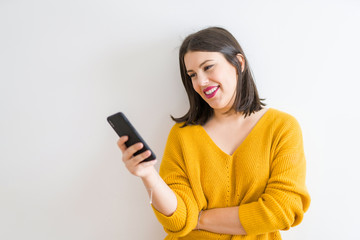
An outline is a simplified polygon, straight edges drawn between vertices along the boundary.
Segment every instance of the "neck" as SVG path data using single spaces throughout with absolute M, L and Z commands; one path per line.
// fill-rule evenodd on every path
M 244 114 L 240 112 L 230 111 L 232 112 L 227 113 L 216 111 L 214 111 L 214 113 L 213 120 L 217 122 L 225 122 L 240 121 L 244 120 Z

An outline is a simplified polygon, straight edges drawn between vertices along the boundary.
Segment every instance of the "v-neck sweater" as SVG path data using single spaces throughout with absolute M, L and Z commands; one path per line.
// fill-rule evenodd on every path
M 210 137 L 201 125 L 184 126 L 180 123 L 175 124 L 170 131 L 161 164 L 159 174 L 174 192 L 177 199 L 177 210 L 170 216 L 166 216 L 154 209 L 155 214 L 169 236 L 164 239 L 282 239 L 278 230 L 286 230 L 300 223 L 310 204 L 310 197 L 306 188 L 305 181 L 306 166 L 301 129 L 298 122 L 293 116 L 275 109 L 270 108 L 258 121 L 251 131 L 234 153 L 230 155 L 221 150 Z M 246 236 L 234 236 L 203 231 L 194 231 L 197 223 L 200 210 L 228 207 L 239 206 L 239 219 L 247 234 Z

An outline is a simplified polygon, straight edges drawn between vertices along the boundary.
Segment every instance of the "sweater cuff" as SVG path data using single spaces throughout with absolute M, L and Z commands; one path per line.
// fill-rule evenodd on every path
M 186 221 L 186 206 L 185 204 L 180 197 L 176 194 L 175 193 L 177 200 L 177 207 L 175 211 L 171 216 L 167 216 L 158 211 L 153 205 L 151 205 L 156 216 L 159 221 L 163 226 L 166 232 L 171 233 L 179 232 L 180 231 L 185 227 Z
M 259 204 L 258 202 L 254 202 L 252 203 L 246 204 L 239 206 L 239 218 L 242 225 L 248 236 L 249 235 L 256 235 L 261 234 L 267 232 L 271 232 L 275 230 L 271 225 L 272 220 L 264 218 L 264 214 L 259 208 Z

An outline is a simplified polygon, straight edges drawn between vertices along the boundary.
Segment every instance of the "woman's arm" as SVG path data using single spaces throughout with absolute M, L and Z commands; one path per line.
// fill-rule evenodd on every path
M 174 193 L 163 180 L 153 166 L 152 170 L 150 175 L 141 178 L 143 183 L 147 190 L 150 198 L 150 202 L 156 210 L 160 212 L 166 216 L 171 216 L 175 211 L 177 207 L 177 199 Z
M 148 191 L 156 217 L 163 226 L 165 231 L 175 237 L 183 237 L 190 233 L 196 226 L 198 217 L 197 213 L 199 209 L 198 205 L 192 191 L 185 169 L 183 162 L 181 147 L 178 138 L 178 128 L 176 125 L 170 132 L 164 153 L 160 169 L 158 174 L 154 167 L 156 161 L 152 161 L 141 163 L 142 160 L 147 158 L 151 153 L 145 152 L 134 157 L 133 154 L 137 151 L 142 148 L 142 144 L 135 144 L 127 149 L 124 143 L 128 140 L 127 136 L 119 139 L 118 144 L 123 153 L 123 160 L 130 173 L 141 178 Z
M 130 173 L 141 178 L 148 192 L 151 199 L 152 205 L 160 212 L 166 216 L 171 216 L 175 211 L 177 207 L 177 199 L 174 193 L 163 180 L 159 175 L 154 167 L 156 160 L 140 163 L 145 159 L 151 155 L 151 153 L 149 150 L 142 153 L 136 156 L 132 155 L 142 148 L 144 144 L 140 143 L 137 143 L 127 148 L 125 144 L 129 137 L 125 136 L 122 136 L 118 141 L 118 145 L 121 150 L 123 154 L 123 161 Z
M 216 233 L 234 235 L 247 235 L 239 219 L 239 207 L 229 207 L 227 208 L 218 208 L 202 211 L 200 215 L 198 224 L 197 229 Z

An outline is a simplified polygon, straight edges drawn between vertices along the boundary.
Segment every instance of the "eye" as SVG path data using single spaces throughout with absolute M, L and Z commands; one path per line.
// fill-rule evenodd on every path
M 206 71 L 212 68 L 214 65 L 208 65 L 204 67 L 204 71 Z
M 189 77 L 192 78 L 196 76 L 196 73 L 193 73 L 189 74 Z

